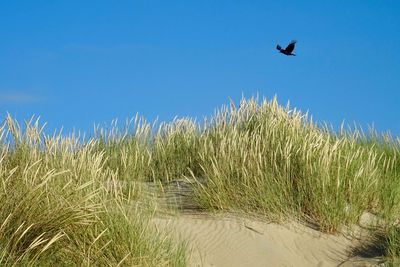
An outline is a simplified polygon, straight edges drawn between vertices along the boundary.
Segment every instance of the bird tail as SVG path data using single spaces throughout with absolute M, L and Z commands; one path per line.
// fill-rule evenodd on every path
M 277 45 L 276 48 L 277 50 L 281 50 L 282 49 L 280 45 Z

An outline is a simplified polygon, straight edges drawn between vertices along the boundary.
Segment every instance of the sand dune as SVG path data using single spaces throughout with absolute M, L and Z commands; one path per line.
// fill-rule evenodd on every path
M 154 219 L 156 227 L 171 230 L 175 238 L 186 241 L 189 249 L 189 266 L 267 266 L 343 266 L 375 266 L 380 262 L 376 259 L 350 258 L 349 253 L 352 247 L 356 245 L 356 241 L 341 235 L 332 235 L 324 234 L 311 228 L 298 223 L 293 223 L 282 225 L 267 223 L 252 219 L 229 216 L 187 215 Z

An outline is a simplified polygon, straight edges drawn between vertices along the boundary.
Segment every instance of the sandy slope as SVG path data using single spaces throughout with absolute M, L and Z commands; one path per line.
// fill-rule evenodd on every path
M 355 241 L 343 236 L 327 235 L 305 226 L 297 223 L 288 224 L 284 226 L 255 220 L 229 216 L 223 216 L 213 217 L 205 215 L 183 215 L 175 217 L 157 218 L 155 222 L 158 228 L 169 229 L 176 238 L 187 241 L 190 250 L 189 261 L 189 266 L 266 266 L 374 266 L 378 265 L 376 261 L 356 258 L 349 259 L 349 250 L 355 245 Z
M 346 237 L 342 235 L 331 235 L 325 234 L 296 222 L 280 225 L 259 220 L 230 215 L 223 215 L 213 216 L 205 214 L 188 215 L 187 213 L 198 211 L 198 207 L 192 197 L 193 195 L 191 181 L 187 180 L 175 180 L 162 184 L 162 194 L 153 183 L 144 184 L 146 189 L 151 197 L 156 196 L 160 210 L 182 211 L 172 216 L 159 216 L 154 219 L 156 227 L 169 232 L 178 240 L 183 240 L 187 242 L 189 251 L 188 266 L 215 266 L 244 267 L 271 266 L 275 267 L 282 266 L 308 267 L 319 266 L 339 266 L 343 267 L 358 266 L 377 266 L 381 260 L 350 256 L 353 247 L 359 247 L 360 241 L 353 238 Z M 361 217 L 359 224 L 365 227 L 374 223 L 375 217 L 367 213 Z M 365 231 L 361 231 L 362 227 L 358 227 L 359 235 L 365 235 Z

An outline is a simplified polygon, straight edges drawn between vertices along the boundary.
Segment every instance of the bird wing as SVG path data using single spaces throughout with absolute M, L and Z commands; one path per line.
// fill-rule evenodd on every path
M 296 42 L 298 41 L 294 40 L 292 41 L 291 41 L 287 47 L 285 49 L 288 53 L 292 53 L 293 49 L 294 50 Z

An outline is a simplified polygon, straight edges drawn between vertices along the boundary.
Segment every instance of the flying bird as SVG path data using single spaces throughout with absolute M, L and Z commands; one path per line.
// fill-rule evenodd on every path
M 278 44 L 276 47 L 280 52 L 281 53 L 282 53 L 288 56 L 294 56 L 296 55 L 292 53 L 295 47 L 295 45 L 297 41 L 295 40 L 294 40 L 290 42 L 288 46 L 284 49 Z

